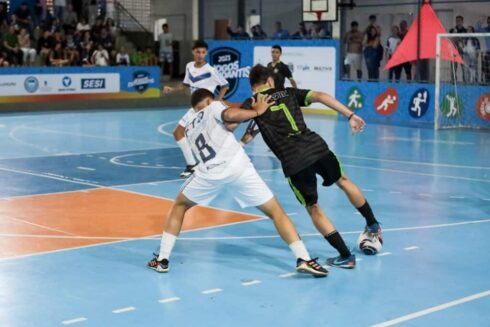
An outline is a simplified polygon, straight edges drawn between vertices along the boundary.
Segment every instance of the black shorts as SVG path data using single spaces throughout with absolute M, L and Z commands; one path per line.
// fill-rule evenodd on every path
M 308 167 L 295 174 L 288 177 L 288 181 L 290 186 L 300 203 L 304 206 L 310 206 L 317 203 L 318 199 L 317 184 L 317 174 L 323 178 L 322 186 L 329 186 L 338 181 L 343 174 L 343 171 L 340 163 L 334 153 L 330 151 L 330 152 Z

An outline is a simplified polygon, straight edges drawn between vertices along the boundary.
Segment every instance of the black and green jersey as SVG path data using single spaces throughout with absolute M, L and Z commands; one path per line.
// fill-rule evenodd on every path
M 275 102 L 265 113 L 255 119 L 264 140 L 271 150 L 281 162 L 284 173 L 287 177 L 293 175 L 314 163 L 330 151 L 325 141 L 316 133 L 308 129 L 304 121 L 303 115 L 300 107 L 310 105 L 309 97 L 312 91 L 292 88 L 281 89 L 273 88 L 260 93 L 269 94 Z M 241 106 L 241 108 L 250 109 L 252 100 L 249 97 Z
M 283 89 L 284 88 L 285 78 L 292 79 L 292 73 L 288 66 L 282 62 L 278 61 L 274 66 L 272 62 L 268 63 L 267 67 L 273 69 L 273 75 L 275 86 L 275 87 L 279 89 Z

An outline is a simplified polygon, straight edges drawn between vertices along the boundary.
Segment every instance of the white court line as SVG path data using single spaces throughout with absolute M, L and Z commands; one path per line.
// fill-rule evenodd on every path
M 387 256 L 393 254 L 390 252 L 382 252 L 384 253 L 380 253 L 375 256 Z
M 418 318 L 435 312 L 444 310 L 449 308 L 455 306 L 468 302 L 476 300 L 490 295 L 490 290 L 486 291 L 462 298 L 449 302 L 436 306 L 432 307 L 419 311 L 394 319 L 377 324 L 370 326 L 373 327 L 387 327 L 395 325 L 400 323 Z
M 279 275 L 278 277 L 283 278 L 288 278 L 294 276 L 298 274 L 297 272 L 290 272 L 288 273 L 284 273 Z
M 179 120 L 174 120 L 176 121 L 172 121 L 165 123 L 164 123 L 158 126 L 157 131 L 158 129 L 158 132 L 164 135 L 171 137 L 173 140 L 174 136 L 172 133 L 170 133 L 165 131 L 164 128 L 169 125 L 174 125 L 179 122 L 177 121 Z
M 44 225 L 38 224 L 22 219 L 1 214 L 0 217 L 0 219 L 3 218 L 7 219 L 26 224 L 41 228 L 47 230 L 53 231 L 61 233 L 68 235 L 70 235 L 66 237 L 72 237 L 76 234 L 74 234 Z M 50 236 L 52 235 L 48 235 L 46 236 Z
M 402 192 L 398 191 L 391 191 L 388 193 L 393 194 L 402 194 Z
M 162 303 L 168 303 L 178 301 L 181 299 L 178 297 L 172 297 L 170 298 L 161 299 L 157 302 Z
M 381 137 L 380 140 L 397 141 L 405 141 L 414 142 L 425 143 L 440 144 L 461 145 L 471 145 L 475 144 L 473 142 L 455 141 L 438 140 L 428 139 L 413 138 L 395 137 L 387 136 L 389 137 Z
M 432 194 L 422 193 L 417 194 L 422 197 L 432 197 Z
M 374 190 L 372 189 L 362 189 L 362 191 L 367 192 L 374 192 Z
M 136 308 L 134 307 L 126 307 L 124 308 L 123 308 L 112 310 L 113 313 L 116 314 L 128 312 L 136 310 Z
M 73 324 L 76 323 L 82 322 L 87 320 L 87 318 L 83 317 L 79 317 L 77 318 L 71 319 L 69 320 L 65 320 L 61 322 L 62 324 L 67 325 Z
M 483 201 L 490 201 L 490 198 L 482 198 Z
M 77 169 L 82 170 L 91 171 L 95 171 L 96 169 L 94 168 L 79 166 L 78 165 Z
M 467 197 L 463 196 L 450 196 L 450 198 L 455 199 L 464 199 Z
M 242 282 L 241 284 L 244 286 L 249 286 L 259 284 L 262 282 L 259 280 L 252 280 L 250 281 Z
M 119 161 L 120 159 L 135 156 L 144 155 L 147 153 L 145 152 L 134 152 L 136 153 L 132 153 L 121 155 L 116 156 L 111 158 L 110 161 L 112 164 L 122 166 L 138 168 L 160 169 L 182 169 L 185 167 L 181 166 L 150 166 L 145 162 L 141 163 L 141 165 L 137 164 L 131 164 Z
M 411 246 L 409 247 L 405 247 L 404 250 L 409 251 L 415 250 L 419 248 L 418 246 Z
M 100 156 L 99 159 L 103 160 L 108 159 L 106 157 L 102 156 Z
M 220 288 L 214 288 L 216 289 L 211 289 L 205 290 L 200 293 L 204 294 L 211 294 L 220 292 L 224 291 Z

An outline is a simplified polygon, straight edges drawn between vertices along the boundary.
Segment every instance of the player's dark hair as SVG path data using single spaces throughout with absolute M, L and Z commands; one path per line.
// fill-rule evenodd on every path
M 214 99 L 214 97 L 213 93 L 206 89 L 201 88 L 201 89 L 196 90 L 192 95 L 191 98 L 191 106 L 194 107 L 199 103 L 205 99 L 208 98 Z
M 282 54 L 282 47 L 279 45 L 274 45 L 273 44 L 272 49 L 276 49 L 280 51 L 279 52 Z
M 376 20 L 376 15 L 370 15 L 369 18 L 369 20 Z
M 457 18 L 455 19 L 459 19 L 463 20 L 464 19 L 463 16 L 459 15 L 455 17 Z
M 201 40 L 196 40 L 198 41 L 195 41 L 193 46 L 192 49 L 193 50 L 197 48 L 203 48 L 208 49 L 208 45 L 205 41 Z
M 351 26 L 352 27 L 359 26 L 358 22 L 356 21 L 352 21 Z
M 273 76 L 273 70 L 260 64 L 258 64 L 252 68 L 249 75 L 250 85 L 252 86 L 256 85 L 265 84 L 266 83 L 268 78 Z
M 168 28 L 168 24 L 166 23 L 165 22 L 162 26 L 162 30 L 164 28 Z

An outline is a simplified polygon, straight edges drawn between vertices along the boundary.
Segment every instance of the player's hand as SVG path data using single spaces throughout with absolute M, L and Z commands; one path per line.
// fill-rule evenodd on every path
M 168 94 L 174 91 L 174 88 L 168 86 L 164 86 L 163 88 L 163 92 L 164 94 Z
M 256 100 L 254 96 L 252 99 L 252 108 L 257 111 L 258 115 L 260 115 L 264 113 L 269 107 L 271 105 L 274 103 L 270 95 L 267 95 L 258 93 L 257 95 L 257 99 Z
M 252 141 L 254 137 L 251 133 L 247 131 L 242 137 L 240 140 L 241 143 L 245 145 L 246 144 L 247 144 Z
M 349 121 L 349 125 L 353 133 L 356 134 L 363 131 L 365 124 L 364 120 L 360 117 L 354 114 Z

